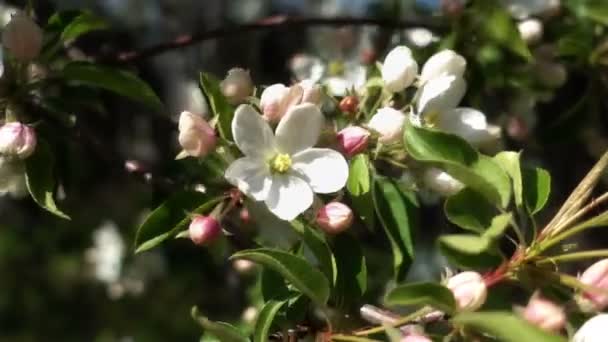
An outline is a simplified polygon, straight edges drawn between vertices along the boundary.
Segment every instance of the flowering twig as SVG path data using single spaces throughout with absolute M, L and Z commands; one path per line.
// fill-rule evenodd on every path
M 198 33 L 180 35 L 170 41 L 151 46 L 138 50 L 124 51 L 112 56 L 101 57 L 101 61 L 111 63 L 131 63 L 143 59 L 155 56 L 169 51 L 186 47 L 208 40 L 226 37 L 256 31 L 300 28 L 322 26 L 334 27 L 349 26 L 373 26 L 385 28 L 398 29 L 413 27 L 424 27 L 438 31 L 444 30 L 443 26 L 424 20 L 409 19 L 407 20 L 393 21 L 384 19 L 368 18 L 341 17 L 327 18 L 313 18 L 291 17 L 283 15 L 269 17 L 252 23 L 229 27 L 222 27 Z

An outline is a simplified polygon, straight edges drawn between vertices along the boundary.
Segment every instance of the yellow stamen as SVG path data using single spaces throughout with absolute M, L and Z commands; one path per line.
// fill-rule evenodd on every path
M 280 173 L 284 173 L 288 171 L 292 165 L 292 161 L 289 155 L 287 154 L 279 153 L 271 159 L 270 164 L 270 168 L 272 172 Z

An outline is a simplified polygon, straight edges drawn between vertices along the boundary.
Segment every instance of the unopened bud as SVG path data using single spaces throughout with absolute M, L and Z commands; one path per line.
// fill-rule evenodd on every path
M 286 113 L 289 107 L 299 104 L 301 101 L 304 90 L 300 85 L 295 85 L 291 87 L 287 87 L 282 84 L 275 84 L 264 89 L 260 98 L 260 107 L 261 107 L 264 119 L 271 123 L 278 123 L 280 120 Z
M 522 310 L 521 314 L 524 319 L 542 329 L 548 331 L 556 332 L 561 330 L 565 326 L 566 318 L 563 308 L 548 300 L 539 296 L 538 294 L 534 294 L 531 298 L 527 306 Z
M 333 234 L 337 234 L 346 230 L 352 225 L 354 217 L 351 209 L 343 203 L 337 202 L 330 202 L 318 211 L 316 218 L 316 222 L 326 233 Z
M 403 127 L 407 118 L 402 112 L 390 107 L 385 107 L 378 110 L 378 111 L 371 119 L 368 125 L 369 127 L 380 134 L 379 141 L 383 143 L 391 143 L 400 141 L 402 137 Z
M 593 317 L 584 323 L 575 334 L 573 337 L 572 342 L 605 342 L 608 335 L 608 314 L 600 314 Z
M 533 45 L 541 40 L 543 35 L 543 25 L 541 21 L 532 17 L 531 19 L 527 19 L 518 23 L 517 27 L 523 40 L 529 45 Z
M 179 120 L 179 134 L 178 139 L 180 144 L 183 149 L 185 155 L 195 157 L 204 157 L 215 149 L 217 141 L 216 135 L 213 129 L 201 116 L 186 111 L 181 113 Z
M 420 77 L 420 82 L 425 83 L 439 77 L 448 75 L 458 77 L 462 77 L 466 68 L 466 60 L 460 55 L 452 50 L 447 49 L 436 53 L 427 60 L 422 69 Z
M 10 53 L 13 57 L 21 61 L 28 62 L 34 59 L 39 55 L 42 48 L 42 44 L 43 34 L 42 30 L 30 17 L 23 13 L 17 13 L 12 17 L 10 22 L 5 26 L 2 35 L 2 44 Z
M 37 141 L 34 129 L 26 125 L 19 122 L 10 122 L 0 127 L 0 154 L 10 157 L 16 157 L 20 159 L 25 159 L 33 153 L 36 147 Z
M 418 72 L 418 63 L 415 61 L 409 48 L 405 46 L 398 46 L 389 52 L 385 59 L 381 69 L 382 78 L 388 91 L 395 93 L 403 90 L 412 84 Z
M 594 311 L 600 311 L 607 307 L 608 307 L 608 259 L 602 259 L 592 265 L 584 271 L 578 280 L 583 284 L 591 288 L 582 292 L 580 296 L 577 297 L 577 301 L 583 311 L 589 312 Z
M 218 238 L 221 232 L 221 228 L 218 221 L 214 217 L 197 215 L 193 217 L 193 218 L 189 226 L 189 235 L 191 240 L 197 245 L 206 245 L 211 243 Z
M 455 275 L 447 280 L 446 287 L 452 291 L 459 311 L 474 311 L 481 307 L 485 303 L 487 296 L 487 287 L 482 277 L 479 273 L 471 271 L 466 271 Z
M 228 100 L 228 102 L 234 105 L 240 104 L 246 101 L 248 97 L 252 94 L 253 88 L 253 84 L 250 76 L 249 71 L 239 68 L 234 68 L 229 70 L 225 79 L 220 84 L 221 91 Z
M 355 96 L 350 95 L 345 97 L 340 101 L 339 105 L 339 109 L 344 113 L 348 114 L 352 114 L 356 113 L 358 109 L 359 101 L 357 97 Z
M 311 80 L 304 80 L 298 83 L 298 84 L 303 90 L 302 96 L 301 103 L 309 103 L 317 105 L 321 105 L 321 87 L 317 84 Z
M 346 156 L 351 157 L 357 154 L 366 150 L 367 148 L 370 135 L 370 132 L 360 127 L 356 126 L 352 126 L 342 129 L 337 135 L 337 139 L 340 147 L 343 152 Z
M 432 340 L 426 336 L 417 334 L 413 334 L 411 335 L 406 336 L 402 338 L 401 338 L 400 342 L 432 342 Z
M 423 179 L 424 184 L 430 189 L 442 196 L 450 196 L 455 194 L 464 188 L 464 184 L 454 178 L 446 172 L 440 169 L 436 168 L 429 168 L 424 172 Z

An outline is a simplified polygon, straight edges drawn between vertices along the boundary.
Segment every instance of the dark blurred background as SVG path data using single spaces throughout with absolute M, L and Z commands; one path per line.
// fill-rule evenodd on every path
M 436 48 L 437 37 L 426 31 L 380 29 L 374 26 L 358 27 L 300 27 L 290 30 L 264 30 L 209 40 L 130 63 L 159 94 L 167 109 L 165 113 L 156 113 L 109 95 L 104 100 L 107 109 L 90 117 L 80 112 L 79 132 L 58 158 L 64 167 L 61 188 L 60 206 L 73 217 L 70 222 L 57 219 L 41 210 L 29 199 L 0 198 L 0 341 L 196 341 L 200 336 L 200 329 L 188 316 L 193 303 L 213 319 L 232 321 L 250 320 L 255 277 L 185 240 L 172 241 L 153 251 L 133 256 L 133 241 L 137 227 L 145 215 L 175 189 L 184 187 L 190 180 L 173 158 L 177 152 L 175 121 L 182 109 L 205 114 L 206 106 L 197 85 L 198 73 L 204 70 L 223 78 L 228 69 L 237 66 L 249 69 L 255 84 L 288 83 L 296 77 L 291 69 L 294 55 L 319 57 L 326 68 L 340 63 L 346 82 L 357 83 L 357 67 L 375 56 L 383 57 L 387 46 L 396 42 L 430 41 L 419 48 L 423 57 Z M 248 23 L 272 16 L 335 17 L 349 16 L 375 18 L 388 21 L 413 21 L 450 33 L 455 21 L 444 16 L 443 1 L 307 0 L 35 0 L 39 23 L 44 23 L 55 10 L 88 9 L 109 21 L 113 30 L 89 34 L 75 43 L 72 54 L 105 57 L 175 39 L 180 35 Z M 490 120 L 506 128 L 505 147 L 516 150 L 523 149 L 529 163 L 541 165 L 552 172 L 554 189 L 546 215 L 550 214 L 606 147 L 605 116 L 583 118 L 557 137 L 539 139 L 533 138 L 547 133 L 545 124 L 574 102 L 587 82 L 585 70 L 574 70 L 563 87 L 557 90 L 550 101 L 536 104 L 537 121 L 533 127 L 525 119 L 513 120 L 515 113 L 501 102 L 501 88 L 493 88 L 492 75 L 473 69 L 477 73 L 466 101 L 475 105 L 485 93 L 494 95 L 495 103 L 482 103 Z M 420 278 L 437 276 L 443 261 L 429 248 L 436 233 L 447 229 L 438 204 L 423 210 L 422 251 L 413 271 Z M 0 20 L 3 26 L 15 7 L 23 7 L 23 1 L 1 1 Z M 135 173 L 124 168 L 127 161 L 135 168 Z

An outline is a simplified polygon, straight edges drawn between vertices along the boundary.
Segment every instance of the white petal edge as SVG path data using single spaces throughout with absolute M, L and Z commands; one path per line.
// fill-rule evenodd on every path
M 444 75 L 431 80 L 428 82 L 419 90 L 417 112 L 423 116 L 428 114 L 432 116 L 438 113 L 455 108 L 461 101 L 466 91 L 466 82 L 463 78 L 452 75 Z
M 296 176 L 288 174 L 272 175 L 272 184 L 265 202 L 269 210 L 280 219 L 290 221 L 294 219 L 312 205 L 313 201 L 313 192 L 309 185 L 302 179 Z
M 292 157 L 293 163 L 292 168 L 301 175 L 308 183 L 315 193 L 333 193 L 343 188 L 347 181 L 349 172 L 347 163 L 342 154 L 330 149 L 322 148 L 310 148 L 297 154 Z
M 291 107 L 279 123 L 276 129 L 276 139 L 277 149 L 283 153 L 287 153 L 291 155 L 311 147 L 316 144 L 322 129 L 324 122 L 324 118 L 318 107 L 312 104 L 306 103 Z
M 275 140 L 271 129 L 267 122 L 262 117 L 251 105 L 241 105 L 236 109 L 232 124 L 232 132 L 234 140 L 238 147 L 245 155 L 265 159 L 275 152 Z
M 266 200 L 271 186 L 271 176 L 267 165 L 261 160 L 250 157 L 244 157 L 234 161 L 228 168 L 225 173 L 225 177 L 230 183 L 239 188 L 240 191 L 258 201 Z
M 445 132 L 454 134 L 459 136 L 466 140 L 471 144 L 476 145 L 485 142 L 491 138 L 488 128 L 486 117 L 482 112 L 472 108 L 460 107 L 443 113 L 438 116 L 436 123 L 437 128 Z

